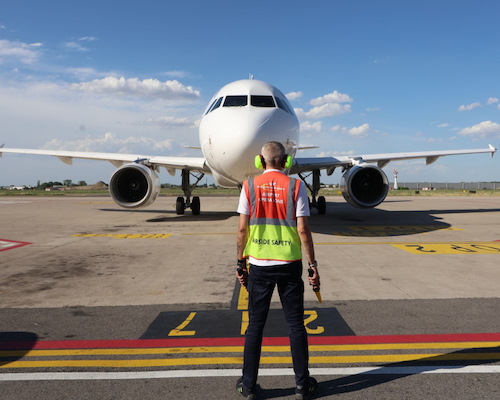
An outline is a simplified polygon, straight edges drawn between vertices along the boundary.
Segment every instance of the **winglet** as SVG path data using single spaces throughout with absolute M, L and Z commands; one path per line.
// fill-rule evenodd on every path
M 491 151 L 491 157 L 493 157 L 495 152 L 498 150 L 493 146 L 494 145 L 489 144 L 489 147 Z

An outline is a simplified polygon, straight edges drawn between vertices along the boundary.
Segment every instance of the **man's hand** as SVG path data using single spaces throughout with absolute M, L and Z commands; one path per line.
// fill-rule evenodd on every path
M 248 271 L 245 266 L 245 268 L 238 267 L 236 272 L 236 276 L 240 283 L 240 285 L 246 287 L 248 283 Z
M 238 259 L 237 263 L 236 276 L 239 281 L 241 285 L 246 287 L 248 283 L 248 270 L 246 264 L 246 259 Z
M 317 267 L 313 266 L 308 268 L 310 269 L 309 270 L 313 272 L 312 274 L 309 272 L 308 276 L 309 282 L 310 285 L 314 287 L 313 288 L 317 287 L 318 289 L 320 286 L 320 278 Z

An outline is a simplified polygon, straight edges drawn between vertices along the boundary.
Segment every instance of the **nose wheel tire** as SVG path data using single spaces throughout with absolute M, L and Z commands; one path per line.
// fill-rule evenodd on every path
M 191 210 L 193 215 L 199 215 L 201 206 L 200 203 L 200 199 L 198 196 L 194 196 L 191 203 Z
M 319 196 L 318 199 L 317 204 L 318 214 L 323 215 L 326 213 L 326 200 L 324 196 Z
M 185 211 L 185 202 L 183 197 L 177 197 L 176 204 L 176 214 L 179 215 L 183 215 Z

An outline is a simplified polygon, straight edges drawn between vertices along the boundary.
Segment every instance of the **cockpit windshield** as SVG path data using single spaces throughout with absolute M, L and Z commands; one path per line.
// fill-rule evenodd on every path
M 276 107 L 274 100 L 272 96 L 256 95 L 252 95 L 251 98 L 251 105 L 257 107 L 269 107 L 273 108 Z
M 286 102 L 286 101 L 278 97 L 275 98 L 271 95 L 250 95 L 250 105 L 254 107 L 269 108 L 275 108 L 277 107 L 291 114 L 293 114 Z M 220 97 L 216 99 L 208 109 L 206 113 L 207 114 L 215 110 L 222 105 L 224 107 L 244 107 L 248 105 L 248 95 L 229 95 L 225 97 Z
M 242 107 L 247 105 L 248 103 L 248 97 L 245 95 L 234 95 L 230 96 L 226 96 L 225 101 L 224 99 L 223 107 Z

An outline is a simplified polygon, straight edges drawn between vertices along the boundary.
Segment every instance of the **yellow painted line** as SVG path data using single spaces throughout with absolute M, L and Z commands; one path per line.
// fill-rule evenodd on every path
M 247 292 L 246 288 L 240 287 L 239 293 L 238 297 L 237 310 L 248 310 L 248 290 Z
M 472 254 L 500 254 L 500 242 L 449 242 L 447 243 L 435 243 L 401 244 L 392 244 L 392 246 L 410 253 L 419 255 L 426 254 Z
M 117 204 L 111 201 L 89 201 L 85 202 L 81 201 L 83 202 L 79 202 L 79 204 Z
M 242 364 L 242 357 L 217 357 L 215 358 L 185 358 L 163 359 L 115 360 L 61 360 L 39 361 L 17 361 L 0 366 L 0 368 L 43 368 L 84 367 L 132 368 L 177 366 L 196 365 L 215 365 Z M 500 360 L 500 353 L 456 353 L 448 354 L 433 353 L 429 354 L 411 354 L 348 356 L 317 356 L 310 357 L 310 364 L 332 364 L 355 363 L 387 363 L 417 361 L 430 361 L 434 362 L 449 361 L 465 361 Z M 261 364 L 291 364 L 292 360 L 290 356 L 285 357 L 261 357 Z
M 315 242 L 315 244 L 326 245 L 405 245 L 428 244 L 458 244 L 456 245 L 465 244 L 484 244 L 484 243 L 500 245 L 500 242 L 495 242 L 473 241 L 452 241 L 454 242 L 446 241 L 417 241 L 408 242 L 386 241 L 370 241 L 368 242 Z
M 139 348 L 117 349 L 80 349 L 58 350 L 32 350 L 27 352 L 15 350 L 0 351 L 0 357 L 21 357 L 76 356 L 113 355 L 131 355 L 186 354 L 209 353 L 241 353 L 243 350 L 243 346 L 214 346 L 212 347 L 179 347 L 157 348 Z M 310 352 L 347 351 L 362 351 L 415 349 L 413 350 L 426 349 L 460 349 L 483 348 L 491 348 L 500 347 L 500 342 L 439 342 L 435 343 L 408 343 L 386 344 L 365 344 L 343 345 L 309 345 Z M 262 346 L 262 352 L 290 352 L 290 346 Z
M 160 233 L 144 234 L 140 234 L 137 233 L 133 234 L 76 234 L 71 237 L 110 237 L 118 239 L 163 239 L 168 238 L 173 235 L 170 233 L 166 234 Z
M 199 232 L 197 233 L 184 233 L 181 235 L 191 236 L 210 235 L 232 235 L 236 236 L 236 234 L 235 232 L 227 233 L 209 232 Z
M 196 333 L 196 331 L 183 331 L 184 328 L 193 320 L 196 315 L 196 312 L 191 312 L 188 316 L 180 325 L 173 329 L 169 332 L 168 336 L 194 336 Z
M 370 225 L 362 226 L 358 225 L 352 226 L 346 226 L 346 228 L 356 232 L 383 232 L 381 231 L 390 232 L 416 232 L 418 233 L 424 231 L 449 230 L 461 230 L 463 229 L 452 227 L 443 227 L 439 225 L 434 225 L 429 225 Z

